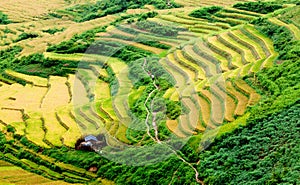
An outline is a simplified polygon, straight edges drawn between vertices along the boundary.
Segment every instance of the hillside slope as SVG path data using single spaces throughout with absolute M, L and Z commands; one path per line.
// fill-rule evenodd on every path
M 9 162 L 0 171 L 4 171 L 3 179 L 10 178 L 4 183 L 37 184 L 73 183 L 82 184 L 286 184 L 299 184 L 298 154 L 300 76 L 299 51 L 299 3 L 292 0 L 284 1 L 204 1 L 193 0 L 181 2 L 177 1 L 147 1 L 143 0 L 121 1 L 117 0 L 89 1 L 55 1 L 48 3 L 42 1 L 35 7 L 28 2 L 14 1 L 0 3 L 0 160 Z M 11 175 L 15 170 L 25 175 L 28 179 Z

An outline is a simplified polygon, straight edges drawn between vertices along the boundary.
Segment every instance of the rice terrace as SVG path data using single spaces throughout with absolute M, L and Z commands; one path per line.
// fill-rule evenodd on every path
M 300 184 L 300 3 L 296 0 L 181 0 L 58 0 L 44 1 L 0 0 L 0 185 L 48 185 L 89 184 L 93 185 L 132 184 L 142 185 L 205 184 Z

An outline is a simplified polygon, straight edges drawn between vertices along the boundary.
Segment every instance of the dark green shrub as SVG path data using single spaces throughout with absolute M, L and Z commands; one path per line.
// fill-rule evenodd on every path
M 8 18 L 6 14 L 5 14 L 0 11 L 0 24 L 8 24 L 12 22 L 8 19 Z
M 42 31 L 53 35 L 54 34 L 58 32 L 61 32 L 65 30 L 65 28 L 60 28 L 62 29 L 56 28 L 52 28 L 54 29 L 49 28 L 51 29 L 43 30 Z
M 281 9 L 283 6 L 274 2 L 264 2 L 260 1 L 258 2 L 254 2 L 238 3 L 232 6 L 235 8 L 243 10 L 251 11 L 264 14 L 270 13 L 275 11 L 276 10 Z
M 139 29 L 148 31 L 158 35 L 161 35 L 170 37 L 174 37 L 178 35 L 178 31 L 182 31 L 186 29 L 177 28 L 164 25 L 159 24 L 154 22 L 148 21 L 139 21 L 141 22 L 137 22 L 136 25 Z
M 84 53 L 88 48 L 94 41 L 95 34 L 99 32 L 104 32 L 106 28 L 106 26 L 105 26 L 92 30 L 87 31 L 81 34 L 77 34 L 73 36 L 70 40 L 61 42 L 60 44 L 51 46 L 47 48 L 48 53 L 49 52 L 62 53 L 66 53 L 70 54 L 75 53 Z
M 15 131 L 16 131 L 14 127 L 10 125 L 8 125 L 7 128 L 7 132 L 15 133 Z
M 212 20 L 211 16 L 222 10 L 223 8 L 219 6 L 212 6 L 208 7 L 203 7 L 199 9 L 192 11 L 189 15 L 189 16 L 197 18 L 202 18 L 210 20 Z
M 22 33 L 18 36 L 18 38 L 13 41 L 16 42 L 17 42 L 31 38 L 35 38 L 39 36 L 38 34 L 34 33 L 24 33 L 26 32 Z
M 73 20 L 77 22 L 82 22 L 87 21 L 98 18 L 108 15 L 123 12 L 130 8 L 142 8 L 144 5 L 149 4 L 153 5 L 157 8 L 159 9 L 176 8 L 180 7 L 180 6 L 172 1 L 170 1 L 169 5 L 166 1 L 156 0 L 149 0 L 151 1 L 143 0 L 130 0 L 132 1 L 126 0 L 123 1 L 119 0 L 105 0 L 101 1 L 97 1 L 96 3 L 82 4 L 78 4 L 72 7 L 66 9 L 64 12 L 70 12 L 69 14 L 73 16 Z

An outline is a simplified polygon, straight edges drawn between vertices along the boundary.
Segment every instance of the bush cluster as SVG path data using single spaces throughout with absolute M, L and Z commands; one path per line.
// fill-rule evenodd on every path
M 202 18 L 210 20 L 212 20 L 214 19 L 210 17 L 223 9 L 223 7 L 217 6 L 210 6 L 208 7 L 203 7 L 199 9 L 192 11 L 189 15 L 189 16 L 197 18 Z
M 0 25 L 3 24 L 8 24 L 12 22 L 9 20 L 7 15 L 0 11 Z
M 269 2 L 257 1 L 259 2 L 254 2 L 238 3 L 232 6 L 235 8 L 243 10 L 251 11 L 264 14 L 270 13 L 275 11 L 276 10 L 281 9 L 283 6 L 274 2 Z
M 26 33 L 24 32 L 20 34 L 17 39 L 16 39 L 12 42 L 17 42 L 31 38 L 35 38 L 39 36 L 38 34 L 34 33 Z
M 82 22 L 87 21 L 105 16 L 107 15 L 119 13 L 127 10 L 128 9 L 132 9 L 141 8 L 145 5 L 148 4 L 153 5 L 157 8 L 159 9 L 174 8 L 180 7 L 181 6 L 177 4 L 172 1 L 170 1 L 169 5 L 166 1 L 154 0 L 146 1 L 148 0 L 135 0 L 131 1 L 127 0 L 106 0 L 102 1 L 97 1 L 96 3 L 92 4 L 80 4 L 66 9 L 65 11 L 70 13 L 74 18 L 73 20 L 77 22 Z

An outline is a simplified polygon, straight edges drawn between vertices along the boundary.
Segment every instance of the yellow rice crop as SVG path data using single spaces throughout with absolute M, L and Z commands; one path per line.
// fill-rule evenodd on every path
M 170 98 L 173 93 L 174 93 L 175 89 L 176 88 L 169 88 L 165 93 L 163 96 L 163 98 L 167 98 L 166 99 Z
M 150 11 L 147 9 L 129 9 L 125 12 L 128 14 L 139 14 L 144 13 Z
M 223 33 L 219 34 L 222 38 L 237 48 L 241 49 L 244 53 L 244 55 L 245 59 L 249 62 L 254 62 L 256 61 L 255 56 L 253 56 L 251 51 L 248 48 L 241 44 L 237 42 L 233 39 L 230 36 L 229 38 L 228 32 Z
M 186 134 L 181 131 L 179 127 L 178 121 L 176 120 L 167 120 L 166 124 L 169 130 L 177 136 L 182 138 L 186 137 Z
M 94 92 L 95 96 L 95 100 L 97 101 L 109 98 L 111 97 L 110 92 L 109 84 L 103 81 L 99 80 L 97 80 L 95 85 Z
M 13 20 L 19 22 L 37 20 L 39 19 L 36 17 L 41 17 L 46 14 L 50 11 L 64 7 L 66 7 L 67 3 L 62 0 L 55 0 L 51 1 L 41 0 L 37 3 L 33 0 L 24 1 L 20 0 L 13 0 L 9 1 L 1 1 L 0 4 L 1 9 Z M 32 5 L 34 4 L 35 6 Z
M 47 92 L 47 88 L 42 87 L 38 87 L 29 85 L 24 86 L 17 84 L 13 84 L 9 87 L 14 91 L 16 91 L 18 92 L 10 97 L 12 97 L 16 99 L 14 101 L 8 100 L 5 101 L 2 106 L 8 107 L 11 108 L 24 109 L 28 111 L 35 111 L 39 109 L 43 97 L 46 93 Z
M 169 130 L 173 132 L 174 134 L 174 132 L 177 128 L 178 126 L 178 122 L 175 120 L 167 120 L 166 124 Z
M 255 104 L 256 103 L 260 100 L 260 95 L 244 81 L 240 79 L 241 80 L 237 80 L 236 79 L 235 84 L 244 91 L 248 93 L 249 95 L 250 93 L 250 98 L 248 104 L 249 106 L 250 104 L 250 106 Z
M 197 79 L 197 77 L 195 73 L 188 68 L 184 66 L 183 66 L 177 61 L 176 60 L 174 56 L 174 54 L 171 54 L 167 55 L 168 60 L 173 63 L 173 64 L 179 68 L 180 68 L 188 75 L 191 80 L 193 80 Z
M 80 80 L 74 75 L 69 75 L 68 79 L 69 85 L 70 83 L 70 88 L 72 96 L 72 103 L 74 106 L 83 105 L 87 104 L 89 101 L 88 96 L 87 98 L 87 93 L 84 86 Z
M 211 107 L 211 111 L 210 115 L 212 119 L 216 121 L 216 122 L 221 124 L 223 121 L 225 112 L 224 114 L 223 110 L 220 100 L 218 100 L 216 96 L 213 95 L 210 91 L 206 90 L 202 90 L 201 92 L 203 95 L 209 99 Z
M 19 167 L 12 165 L 9 163 L 6 164 L 0 161 L 0 182 L 7 185 L 12 184 L 20 185 L 25 184 L 38 184 L 42 183 L 44 185 L 67 185 L 70 184 L 63 181 L 53 181 L 42 176 L 26 171 Z M 1 165 L 2 163 L 4 164 L 2 165 Z M 18 176 L 15 175 L 18 174 Z
M 118 120 L 118 119 L 115 113 L 114 109 L 112 105 L 112 101 L 111 99 L 107 99 L 103 101 L 101 106 L 104 111 L 108 114 L 109 114 L 110 117 L 114 119 L 112 120 Z
M 239 67 L 243 66 L 242 61 L 241 55 L 235 51 L 229 48 L 219 41 L 216 36 L 213 36 L 208 38 L 208 42 L 209 42 L 213 45 L 214 45 L 220 49 L 225 51 L 231 54 L 232 58 L 232 64 L 237 65 L 235 66 Z
M 198 74 L 197 78 L 199 79 L 203 79 L 207 78 L 205 76 L 205 71 L 200 67 L 196 64 L 186 59 L 183 54 L 181 50 L 176 50 L 176 54 L 179 60 L 180 60 L 187 65 L 188 65 L 195 68 L 196 70 L 197 68 Z
M 121 123 L 119 123 L 119 126 L 117 131 L 115 135 L 117 139 L 121 141 L 122 142 L 126 143 L 130 143 L 131 142 L 127 139 L 126 134 L 127 127 L 123 124 Z
M 48 141 L 49 141 L 55 146 L 61 146 L 62 144 L 61 139 L 62 135 L 66 132 L 66 129 L 60 125 L 60 124 L 55 115 L 55 112 L 43 112 L 44 125 L 47 130 L 45 137 Z
M 106 70 L 98 65 L 90 65 L 92 69 L 95 69 L 93 70 L 97 71 L 98 75 L 101 76 L 108 77 L 108 74 Z
M 45 110 L 53 110 L 57 107 L 63 106 L 68 104 L 70 97 L 69 98 L 69 93 L 67 85 L 65 84 L 67 80 L 65 77 L 51 76 L 50 76 L 49 80 L 50 88 L 45 97 L 41 105 L 41 108 Z
M 82 61 L 92 62 L 101 61 L 105 61 L 109 58 L 108 57 L 99 55 L 89 54 L 76 53 L 72 54 L 60 54 L 49 52 L 44 52 L 45 57 L 47 57 L 51 59 L 62 60 Z
M 235 30 L 231 31 L 232 34 L 236 36 L 240 39 L 248 43 L 254 47 L 258 54 L 260 58 L 265 58 L 266 56 L 262 48 L 259 43 L 256 42 L 245 35 L 239 30 Z
M 57 114 L 61 121 L 69 127 L 69 130 L 68 130 L 62 135 L 63 141 L 64 144 L 70 147 L 74 147 L 75 144 L 77 139 L 81 136 L 81 132 L 78 126 L 78 125 L 74 119 L 70 116 L 70 111 L 68 110 L 73 108 L 71 107 L 66 107 L 68 108 L 63 108 L 59 110 L 57 110 Z
M 16 110 L 12 110 L 0 109 L 0 120 L 1 120 L 6 123 L 8 124 L 16 122 L 23 122 L 22 118 L 22 114 L 21 112 Z
M 63 32 L 59 32 L 53 35 L 45 34 L 40 34 L 40 36 L 36 38 L 23 40 L 17 43 L 24 48 L 21 53 L 21 55 L 27 55 L 38 52 L 45 52 L 49 44 L 52 45 L 71 39 L 75 34 L 78 34 L 83 32 L 89 30 L 102 26 L 109 24 L 110 22 L 115 20 L 116 16 L 110 15 L 103 17 L 84 22 L 79 23 L 75 23 L 67 20 L 65 25 L 59 25 L 66 28 Z M 53 23 L 54 27 L 57 25 Z
M 214 85 L 211 86 L 211 87 L 214 92 L 219 94 L 222 99 L 223 103 L 224 101 L 225 107 L 225 111 L 224 115 L 226 120 L 229 121 L 233 121 L 234 119 L 234 113 L 236 109 L 236 105 L 234 101 L 234 99 L 224 92 L 220 90 L 220 88 Z M 221 84 L 223 87 L 225 90 L 225 84 Z
M 241 116 L 239 115 L 243 115 L 246 109 L 248 101 L 248 98 L 244 95 L 238 91 L 232 86 L 231 82 L 226 82 L 226 88 L 227 92 L 228 92 L 234 96 L 235 96 L 235 97 L 238 101 L 237 106 L 235 112 L 235 114 Z
M 179 101 L 179 94 L 177 90 L 175 90 L 170 97 L 170 100 L 175 101 Z
M 40 86 L 47 87 L 48 81 L 46 78 L 44 78 L 36 76 L 28 75 L 20 73 L 10 70 L 6 70 L 5 73 L 11 76 L 22 79 L 29 82 L 33 83 L 35 85 Z
M 42 117 L 40 113 L 28 113 L 29 117 L 30 118 L 26 120 L 27 127 L 26 128 L 26 136 L 29 140 L 38 145 L 44 147 L 49 148 L 49 146 L 48 145 L 44 143 L 43 138 L 44 140 L 45 133 L 43 129 L 43 124 L 41 119 Z

